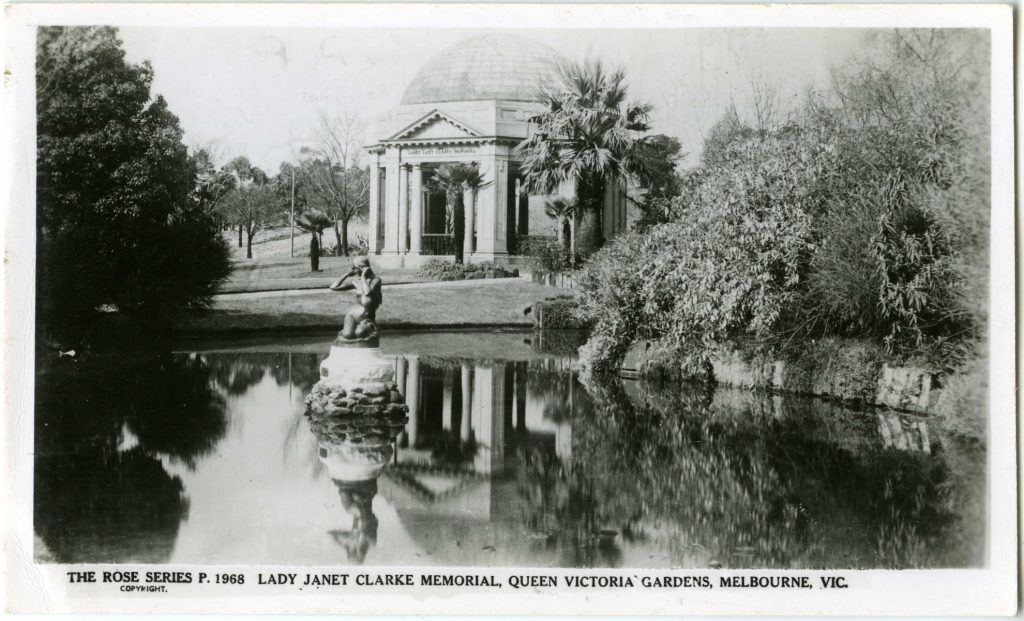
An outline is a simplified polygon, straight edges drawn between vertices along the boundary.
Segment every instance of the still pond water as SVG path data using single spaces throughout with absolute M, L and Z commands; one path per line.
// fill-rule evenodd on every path
M 182 345 L 176 353 L 100 358 L 57 366 L 37 377 L 35 512 L 37 558 L 65 563 L 312 564 L 611 567 L 856 568 L 959 567 L 984 565 L 984 451 L 946 438 L 925 418 L 873 410 L 853 410 L 820 400 L 613 380 L 584 386 L 572 370 L 571 345 L 528 333 L 388 335 L 383 344 L 410 407 L 410 420 L 382 450 L 354 453 L 304 415 L 304 399 L 318 379 L 331 336 Z M 365 480 L 347 460 L 381 460 L 379 476 Z

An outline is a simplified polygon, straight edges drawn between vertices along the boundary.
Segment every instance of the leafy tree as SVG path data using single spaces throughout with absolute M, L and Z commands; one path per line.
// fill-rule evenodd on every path
M 643 141 L 642 146 L 643 155 L 646 160 L 647 177 L 643 187 L 647 190 L 649 198 L 670 198 L 679 194 L 679 180 L 676 170 L 677 163 L 684 156 L 680 142 L 677 138 L 662 134 L 658 134 L 649 137 Z
M 474 199 L 478 190 L 490 183 L 485 181 L 476 164 L 463 164 L 444 164 L 438 167 L 428 183 L 428 187 L 432 192 L 444 194 L 446 198 L 447 214 L 447 220 L 450 224 L 450 229 L 454 237 L 455 262 L 461 265 L 464 261 L 464 251 L 463 247 L 466 234 L 465 227 L 465 211 L 464 198 L 467 191 L 472 192 Z
M 127 64 L 116 29 L 108 27 L 40 27 L 37 40 L 37 255 L 38 309 L 42 320 L 72 331 L 74 322 L 87 319 L 101 304 L 111 304 L 124 311 L 158 318 L 184 306 L 205 303 L 229 270 L 228 253 L 213 218 L 191 197 L 196 187 L 196 167 L 182 142 L 182 130 L 161 96 L 151 97 L 152 69 L 148 63 Z
M 310 259 L 311 271 L 315 272 L 319 272 L 319 259 L 321 252 L 321 240 L 322 232 L 333 225 L 333 220 L 321 212 L 315 211 L 307 211 L 300 215 L 296 220 L 296 226 L 305 231 L 311 233 L 310 250 Z
M 247 157 L 243 156 L 238 156 L 225 165 L 224 170 L 235 177 L 238 183 L 254 183 L 258 185 L 265 185 L 269 180 L 268 175 L 261 169 L 251 164 Z
M 224 165 L 219 173 L 231 187 L 232 190 L 251 185 L 267 185 L 270 181 L 266 173 L 259 168 L 253 166 L 246 156 L 239 156 Z M 239 210 L 236 202 L 237 196 L 228 195 L 229 200 L 218 204 L 219 212 L 224 221 L 237 229 L 237 248 L 243 248 L 243 233 L 250 228 L 252 223 L 247 210 Z M 248 258 L 251 258 L 251 236 L 247 252 Z M 256 229 L 264 228 L 262 222 Z M 267 213 L 268 219 L 271 214 Z
M 229 215 L 231 221 L 243 228 L 246 234 L 246 258 L 252 259 L 252 241 L 255 234 L 280 216 L 280 202 L 273 189 L 269 184 L 249 183 L 240 186 L 231 192 L 223 202 L 223 211 Z
M 642 229 L 658 223 L 667 222 L 673 213 L 672 200 L 682 193 L 682 181 L 676 169 L 677 163 L 683 156 L 681 145 L 677 139 L 663 134 L 649 136 L 643 143 L 642 152 L 648 172 L 647 178 L 642 187 L 642 200 L 638 203 L 643 214 L 637 225 Z
M 705 136 L 701 156 L 701 164 L 707 168 L 727 165 L 735 159 L 730 149 L 754 136 L 756 131 L 741 121 L 735 105 L 730 104 L 726 109 L 723 115 Z
M 212 154 L 206 149 L 200 149 L 190 154 L 191 161 L 196 170 L 196 181 L 193 193 L 195 201 L 204 212 L 215 214 L 216 218 L 223 220 L 222 215 L 218 209 L 220 201 L 237 186 L 237 178 L 225 168 L 216 169 Z M 238 245 L 241 247 L 241 238 Z
M 643 150 L 644 140 L 641 135 L 649 130 L 648 119 L 652 105 L 626 103 L 627 89 L 624 72 L 620 70 L 609 72 L 598 60 L 584 63 L 572 63 L 561 67 L 561 83 L 558 88 L 538 93 L 547 110 L 530 119 L 535 131 L 516 148 L 523 159 L 522 171 L 529 187 L 541 193 L 552 194 L 566 181 L 574 184 L 586 226 L 589 249 L 593 251 L 603 244 L 603 205 L 606 188 L 611 184 L 630 178 L 646 179 L 650 171 Z
M 221 169 L 222 174 L 229 178 L 233 190 L 254 182 L 253 167 L 246 156 L 238 156 L 226 163 Z M 239 220 L 236 213 L 227 202 L 219 204 L 219 210 L 226 222 L 237 230 L 237 247 L 242 248 L 244 244 L 244 222 Z

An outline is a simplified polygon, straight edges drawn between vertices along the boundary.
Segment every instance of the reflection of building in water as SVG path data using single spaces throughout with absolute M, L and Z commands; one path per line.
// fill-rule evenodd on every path
M 350 530 L 330 530 L 331 537 L 345 548 L 351 561 L 362 563 L 369 549 L 376 546 L 377 522 L 371 503 L 378 492 L 426 559 L 454 565 L 480 564 L 480 550 L 500 550 L 501 563 L 517 565 L 537 556 L 538 548 L 548 557 L 579 547 L 579 542 L 559 539 L 557 521 L 536 518 L 538 511 L 549 511 L 550 501 L 537 498 L 535 486 L 565 485 L 572 453 L 571 412 L 586 401 L 586 393 L 573 377 L 568 360 L 552 358 L 495 362 L 411 355 L 393 357 L 395 390 L 402 395 L 409 413 L 404 426 L 386 426 L 370 432 L 359 427 L 374 417 L 309 416 L 310 425 L 320 442 L 320 460 L 326 467 L 353 522 Z M 328 396 L 328 400 L 344 408 L 345 398 Z M 546 468 L 538 481 L 537 463 Z
M 563 462 L 571 457 L 571 426 L 568 419 L 577 386 L 568 371 L 568 361 L 554 358 L 527 362 L 459 362 L 410 355 L 396 357 L 396 378 L 409 406 L 409 422 L 398 438 L 393 467 L 386 470 L 381 480 L 381 493 L 393 503 L 400 514 L 429 509 L 431 514 L 446 513 L 492 521 L 499 513 L 514 519 L 521 504 L 510 476 L 517 463 L 516 452 L 528 448 L 554 454 Z M 558 386 L 547 386 L 545 382 L 563 382 Z

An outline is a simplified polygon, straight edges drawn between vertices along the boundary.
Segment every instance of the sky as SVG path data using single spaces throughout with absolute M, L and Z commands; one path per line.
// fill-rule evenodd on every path
M 405 87 L 425 62 L 449 46 L 469 37 L 500 30 L 464 29 L 160 28 L 121 28 L 120 33 L 129 62 L 151 61 L 154 71 L 153 93 L 162 95 L 181 122 L 188 146 L 210 148 L 222 162 L 242 154 L 269 173 L 276 173 L 282 162 L 292 160 L 309 139 L 321 116 L 355 115 L 367 123 L 366 143 L 371 142 L 375 117 L 398 104 Z M 695 162 L 704 134 L 733 102 L 743 116 L 751 106 L 752 84 L 771 84 L 777 89 L 783 106 L 794 104 L 808 86 L 826 87 L 830 69 L 856 51 L 866 31 L 853 29 L 695 28 L 691 29 L 515 29 L 515 34 L 542 41 L 573 61 L 594 57 L 625 69 L 631 100 L 653 104 L 652 131 L 678 137 L 689 156 L 683 164 Z

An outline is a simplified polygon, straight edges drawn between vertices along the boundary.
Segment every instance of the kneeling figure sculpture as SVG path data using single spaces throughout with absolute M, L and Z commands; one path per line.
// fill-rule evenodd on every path
M 376 323 L 376 311 L 382 303 L 381 279 L 374 274 L 367 257 L 361 257 L 354 260 L 352 270 L 329 286 L 332 291 L 355 291 L 357 304 L 349 309 L 345 316 L 342 329 L 338 335 L 338 341 L 345 343 L 365 343 L 374 347 L 380 336 Z

